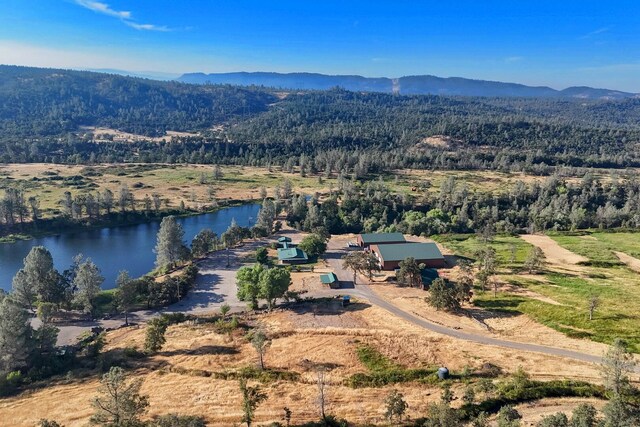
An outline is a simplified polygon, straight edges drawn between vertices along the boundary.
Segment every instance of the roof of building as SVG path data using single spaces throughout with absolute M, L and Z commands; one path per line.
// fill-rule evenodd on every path
M 320 275 L 321 282 L 324 284 L 331 284 L 337 282 L 338 280 L 337 276 L 332 272 L 324 274 Z
M 394 242 L 404 242 L 405 239 L 402 233 L 396 232 L 391 233 L 368 233 L 360 234 L 360 237 L 365 244 L 373 244 Z
M 290 242 L 292 241 L 290 237 L 284 236 L 278 238 L 278 242 Z
M 278 250 L 278 260 L 307 260 L 308 258 L 305 252 L 298 248 L 282 248 Z
M 410 257 L 412 257 L 417 260 L 436 259 L 443 259 L 443 256 L 435 243 L 403 243 L 405 244 L 383 245 L 377 246 L 377 251 L 384 261 L 402 261 Z

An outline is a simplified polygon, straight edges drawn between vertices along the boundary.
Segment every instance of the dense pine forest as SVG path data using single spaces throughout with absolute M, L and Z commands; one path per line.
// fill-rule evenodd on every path
M 338 88 L 328 91 L 284 93 L 268 88 L 181 84 L 90 72 L 0 66 L 0 162 L 57 162 L 61 163 L 118 162 L 218 163 L 256 165 L 303 165 L 311 169 L 354 172 L 358 175 L 397 168 L 493 169 L 549 174 L 555 165 L 578 167 L 622 167 L 640 166 L 640 159 L 634 150 L 640 140 L 640 99 L 609 101 L 520 98 L 484 98 L 429 96 L 396 96 L 391 94 L 350 92 Z M 81 126 L 100 126 L 147 136 L 161 136 L 168 130 L 196 132 L 198 136 L 175 138 L 170 142 L 94 142 L 91 136 L 81 131 Z M 444 144 L 428 144 L 426 138 L 436 136 L 443 140 Z

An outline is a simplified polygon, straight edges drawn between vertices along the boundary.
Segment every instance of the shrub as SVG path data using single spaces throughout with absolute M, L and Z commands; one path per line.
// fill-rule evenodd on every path
M 171 414 L 161 416 L 156 419 L 150 423 L 149 427 L 205 427 L 206 425 L 203 417 L 195 416 L 190 416 Z
M 8 396 L 13 394 L 17 392 L 18 388 L 22 383 L 23 379 L 22 375 L 20 371 L 13 371 L 4 376 L 0 376 L 0 396 Z

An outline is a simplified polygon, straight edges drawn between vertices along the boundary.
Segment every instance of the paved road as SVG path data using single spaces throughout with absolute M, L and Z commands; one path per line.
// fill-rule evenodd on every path
M 568 358 L 590 363 L 601 363 L 601 357 L 565 349 L 525 343 L 510 341 L 462 331 L 433 323 L 405 311 L 378 296 L 365 282 L 362 278 L 358 279 L 361 284 L 353 285 L 353 275 L 351 271 L 346 271 L 342 268 L 341 257 L 348 251 L 341 242 L 330 241 L 326 257 L 327 261 L 343 285 L 349 289 L 349 294 L 366 299 L 372 304 L 384 309 L 398 317 L 423 328 L 440 334 L 472 342 L 523 351 L 540 353 L 555 356 Z M 342 292 L 346 292 L 343 287 Z
M 252 241 L 239 248 L 229 250 L 229 264 L 227 268 L 227 251 L 216 252 L 198 263 L 199 273 L 196 282 L 196 287 L 181 301 L 163 309 L 155 310 L 142 310 L 129 313 L 129 321 L 133 323 L 142 323 L 162 313 L 169 312 L 181 312 L 189 314 L 201 314 L 213 312 L 225 303 L 231 306 L 232 312 L 242 311 L 246 308 L 246 304 L 238 300 L 236 294 L 235 274 L 241 264 L 239 258 L 248 251 L 254 251 L 257 246 L 265 243 L 261 241 Z M 90 321 L 79 321 L 55 326 L 59 328 L 57 345 L 67 345 L 74 344 L 79 336 L 95 327 L 110 328 L 114 329 L 124 325 L 124 316 L 114 316 L 113 318 Z M 31 323 L 35 328 L 40 325 L 39 319 L 34 318 Z
M 348 293 L 353 296 L 365 299 L 375 305 L 388 311 L 398 317 L 423 328 L 440 334 L 476 343 L 523 351 L 539 353 L 572 359 L 590 363 L 601 363 L 601 357 L 565 349 L 505 340 L 459 330 L 433 323 L 405 311 L 380 297 L 360 278 L 360 284 L 354 286 L 352 273 L 342 268 L 341 258 L 348 250 L 342 241 L 330 240 L 325 258 L 343 285 L 342 289 L 325 291 L 310 296 L 327 296 Z M 180 302 L 160 311 L 140 311 L 132 313 L 130 317 L 133 322 L 143 322 L 162 312 L 184 312 L 194 314 L 200 314 L 213 311 L 225 303 L 229 304 L 234 312 L 246 309 L 245 305 L 236 298 L 235 273 L 240 264 L 239 256 L 242 252 L 253 251 L 257 245 L 264 242 L 252 242 L 243 248 L 231 250 L 229 256 L 231 265 L 227 268 L 227 256 L 226 252 L 216 253 L 199 264 L 200 272 L 197 282 L 197 288 Z M 59 344 L 73 343 L 81 333 L 95 326 L 110 328 L 118 327 L 124 322 L 121 318 L 92 322 L 82 322 L 60 327 Z

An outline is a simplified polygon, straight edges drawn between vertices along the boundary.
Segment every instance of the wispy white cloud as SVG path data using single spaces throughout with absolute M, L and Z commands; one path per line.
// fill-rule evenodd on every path
M 601 27 L 582 36 L 578 38 L 582 40 L 593 38 L 591 37 L 593 37 L 610 31 L 610 27 Z
M 128 26 L 135 29 L 140 30 L 155 31 L 159 31 L 164 32 L 171 31 L 171 29 L 165 26 L 160 26 L 152 24 L 140 24 L 130 21 L 126 21 L 125 19 L 124 23 Z
M 114 17 L 121 19 L 132 19 L 131 11 L 118 11 L 111 8 L 108 4 L 96 1 L 90 0 L 75 0 L 75 3 L 87 9 L 91 10 L 95 12 Z
M 504 58 L 504 62 L 509 63 L 513 63 L 522 61 L 525 58 L 522 56 L 512 56 Z
M 116 18 L 126 25 L 137 30 L 152 31 L 163 31 L 161 32 L 172 31 L 168 27 L 152 24 L 142 24 L 138 23 L 134 20 L 131 11 L 117 10 L 113 9 L 109 4 L 98 1 L 90 0 L 74 0 L 76 4 L 92 11 L 105 15 Z

